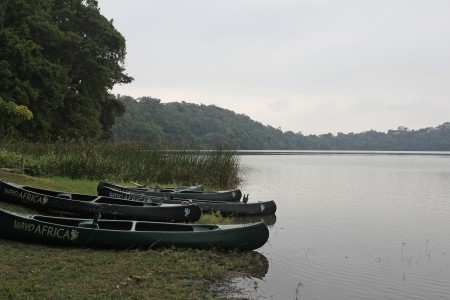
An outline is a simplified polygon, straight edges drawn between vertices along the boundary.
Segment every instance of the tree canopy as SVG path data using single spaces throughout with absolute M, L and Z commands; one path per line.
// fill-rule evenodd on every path
M 117 119 L 113 129 L 113 141 L 130 141 L 150 143 L 181 144 L 194 146 L 201 145 L 228 145 L 237 149 L 264 150 L 348 150 L 439 151 L 450 151 L 450 121 L 436 127 L 431 127 L 418 130 L 411 130 L 401 126 L 395 130 L 390 130 L 386 133 L 371 130 L 366 132 L 334 135 L 330 133 L 318 135 L 304 135 L 300 132 L 296 133 L 291 131 L 283 132 L 279 129 L 251 120 L 248 116 L 212 105 L 200 105 L 183 102 L 162 103 L 159 99 L 144 97 L 136 99 L 127 96 L 123 96 L 118 98 L 126 107 L 125 114 Z
M 123 105 L 107 93 L 117 83 L 129 83 L 134 79 L 123 72 L 126 52 L 125 39 L 114 27 L 111 21 L 102 16 L 96 0 L 42 0 L 38 1 L 16 0 L 3 0 L 0 5 L 0 96 L 4 101 L 26 106 L 33 114 L 33 118 L 16 126 L 16 131 L 26 138 L 33 140 L 52 140 L 60 138 L 81 138 L 94 139 L 111 137 L 112 119 L 124 112 Z

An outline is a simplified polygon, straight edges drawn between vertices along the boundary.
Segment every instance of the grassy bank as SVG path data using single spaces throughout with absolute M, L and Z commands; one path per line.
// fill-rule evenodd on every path
M 235 151 L 228 149 L 187 149 L 180 146 L 156 145 L 147 145 L 132 143 L 123 143 L 119 144 L 90 142 L 66 143 L 59 142 L 54 144 L 13 143 L 0 145 L 0 167 L 24 169 L 31 175 L 43 177 L 60 176 L 75 179 L 85 178 L 90 179 L 106 179 L 114 181 L 134 181 L 144 183 L 167 183 L 192 185 L 198 183 L 223 189 L 236 186 L 239 182 L 239 161 Z
M 268 262 L 256 252 L 235 253 L 207 250 L 169 249 L 142 251 L 144 250 L 131 250 L 123 251 L 52 247 L 8 241 L 0 239 L 0 299 L 210 299 L 221 298 L 215 291 L 228 289 L 227 284 L 231 277 L 252 275 Z M 84 180 L 72 180 L 65 178 L 40 178 L 0 171 L 0 178 L 8 181 L 45 188 L 84 193 L 95 193 L 97 181 Z M 0 201 L 0 207 L 22 212 L 34 212 L 29 209 Z M 203 221 L 220 223 L 228 220 L 208 215 Z

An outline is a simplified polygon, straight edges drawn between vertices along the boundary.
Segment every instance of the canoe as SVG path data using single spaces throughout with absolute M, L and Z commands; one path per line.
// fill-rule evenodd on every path
M 98 194 L 100 194 L 103 187 L 109 187 L 126 192 L 138 193 L 142 195 L 154 197 L 163 197 L 168 194 L 170 194 L 172 198 L 191 199 L 203 200 L 218 201 L 235 202 L 239 202 L 242 196 L 242 193 L 240 189 L 221 191 L 209 192 L 190 190 L 185 190 L 169 191 L 165 192 L 161 190 L 150 191 L 144 188 L 129 188 L 122 186 L 103 181 L 100 181 L 97 187 Z
M 186 201 L 197 204 L 204 213 L 218 213 L 223 216 L 240 216 L 263 215 L 268 215 L 276 213 L 277 206 L 273 200 L 254 202 L 234 202 L 212 201 L 191 199 L 193 200 L 174 198 L 171 199 L 167 197 L 162 200 L 163 203 L 172 204 L 181 204 Z M 115 198 L 144 202 L 161 201 L 160 198 L 152 198 L 147 196 L 143 196 L 137 193 L 131 193 L 117 190 L 107 186 L 103 186 L 99 192 L 99 195 Z
M 68 218 L 30 214 L 22 214 L 0 209 L 0 237 L 23 242 L 29 242 L 67 246 L 95 248 L 128 249 L 130 248 L 153 249 L 164 247 L 191 248 L 200 249 L 213 248 L 225 250 L 238 250 L 247 251 L 259 248 L 265 244 L 270 236 L 267 226 L 263 223 L 259 223 L 232 225 L 211 225 L 189 224 L 155 222 L 128 220 L 116 220 Z
M 182 222 L 197 221 L 201 216 L 201 210 L 196 204 L 178 205 L 140 202 L 94 195 L 89 195 L 56 191 L 43 189 L 7 182 L 0 180 L 0 200 L 8 201 L 13 203 L 31 206 L 47 210 L 55 210 L 87 217 L 92 217 L 99 213 L 104 217 L 116 219 L 128 219 L 150 221 L 173 222 Z
M 172 192 L 179 191 L 186 191 L 184 190 L 193 191 L 204 191 L 204 189 L 203 185 L 186 186 L 174 187 L 166 187 L 162 188 L 157 186 L 153 187 L 148 187 L 144 185 L 138 183 L 130 182 L 131 183 L 135 185 L 136 186 L 124 186 L 124 188 L 132 189 L 136 189 L 150 191 Z

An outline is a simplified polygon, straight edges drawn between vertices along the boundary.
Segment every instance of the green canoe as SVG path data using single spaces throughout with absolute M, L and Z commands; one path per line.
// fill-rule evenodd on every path
M 170 193 L 172 198 L 189 199 L 206 200 L 215 201 L 238 202 L 242 199 L 242 193 L 240 189 L 229 190 L 221 191 L 207 192 L 194 190 L 163 190 L 165 189 L 157 190 L 150 190 L 146 188 L 130 188 L 126 187 L 103 181 L 100 181 L 97 187 L 98 194 L 101 194 L 104 187 L 107 187 L 126 192 L 133 193 L 139 193 L 137 194 L 153 197 L 163 197 Z
M 195 204 L 180 205 L 138 202 L 124 199 L 110 198 L 101 196 L 55 191 L 17 184 L 0 180 L 0 201 L 6 201 L 17 204 L 48 210 L 55 210 L 72 214 L 76 214 L 80 217 L 92 217 L 98 213 L 106 218 L 130 220 L 152 221 L 159 222 L 187 222 L 200 220 L 201 214 L 201 209 Z
M 108 199 L 118 198 L 119 199 L 132 200 L 140 202 L 150 202 L 155 201 L 164 203 L 165 204 L 172 204 L 193 203 L 199 206 L 203 213 L 218 213 L 224 217 L 231 216 L 240 216 L 263 215 L 275 214 L 277 207 L 275 201 L 271 200 L 254 202 L 237 202 L 215 201 L 192 199 L 184 199 L 170 198 L 166 197 L 161 199 L 160 197 L 156 198 L 141 195 L 138 193 L 131 193 L 111 188 L 107 186 L 103 186 L 99 191 L 99 195 L 104 196 Z
M 265 244 L 270 236 L 267 226 L 261 222 L 257 223 L 233 225 L 213 225 L 185 224 L 124 220 L 90 219 L 68 218 L 28 214 L 21 214 L 2 209 L 0 209 L 0 237 L 13 240 L 65 246 L 73 246 L 95 248 L 102 248 L 125 249 L 131 248 L 154 249 L 163 247 L 194 248 L 198 249 L 215 248 L 225 250 L 234 250 L 249 251 L 259 248 Z
M 133 186 L 124 186 L 124 188 L 130 189 L 134 189 L 152 191 L 174 192 L 177 191 L 204 191 L 204 186 L 200 184 L 200 185 L 189 186 L 169 187 L 164 187 L 162 188 L 158 186 L 152 187 L 147 186 L 139 183 L 131 182 L 129 182 L 135 185 Z

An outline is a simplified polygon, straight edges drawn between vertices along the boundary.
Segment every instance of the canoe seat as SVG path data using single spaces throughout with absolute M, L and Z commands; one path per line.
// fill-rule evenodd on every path
M 72 194 L 66 193 L 60 193 L 56 195 L 57 197 L 66 199 L 70 199 L 72 198 L 71 195 Z
M 193 231 L 197 232 L 204 231 L 208 231 L 211 230 L 205 227 L 197 226 L 193 226 Z
M 89 221 L 83 221 L 79 222 L 78 227 L 88 228 L 97 229 L 99 228 L 98 224 L 96 222 L 88 220 Z

